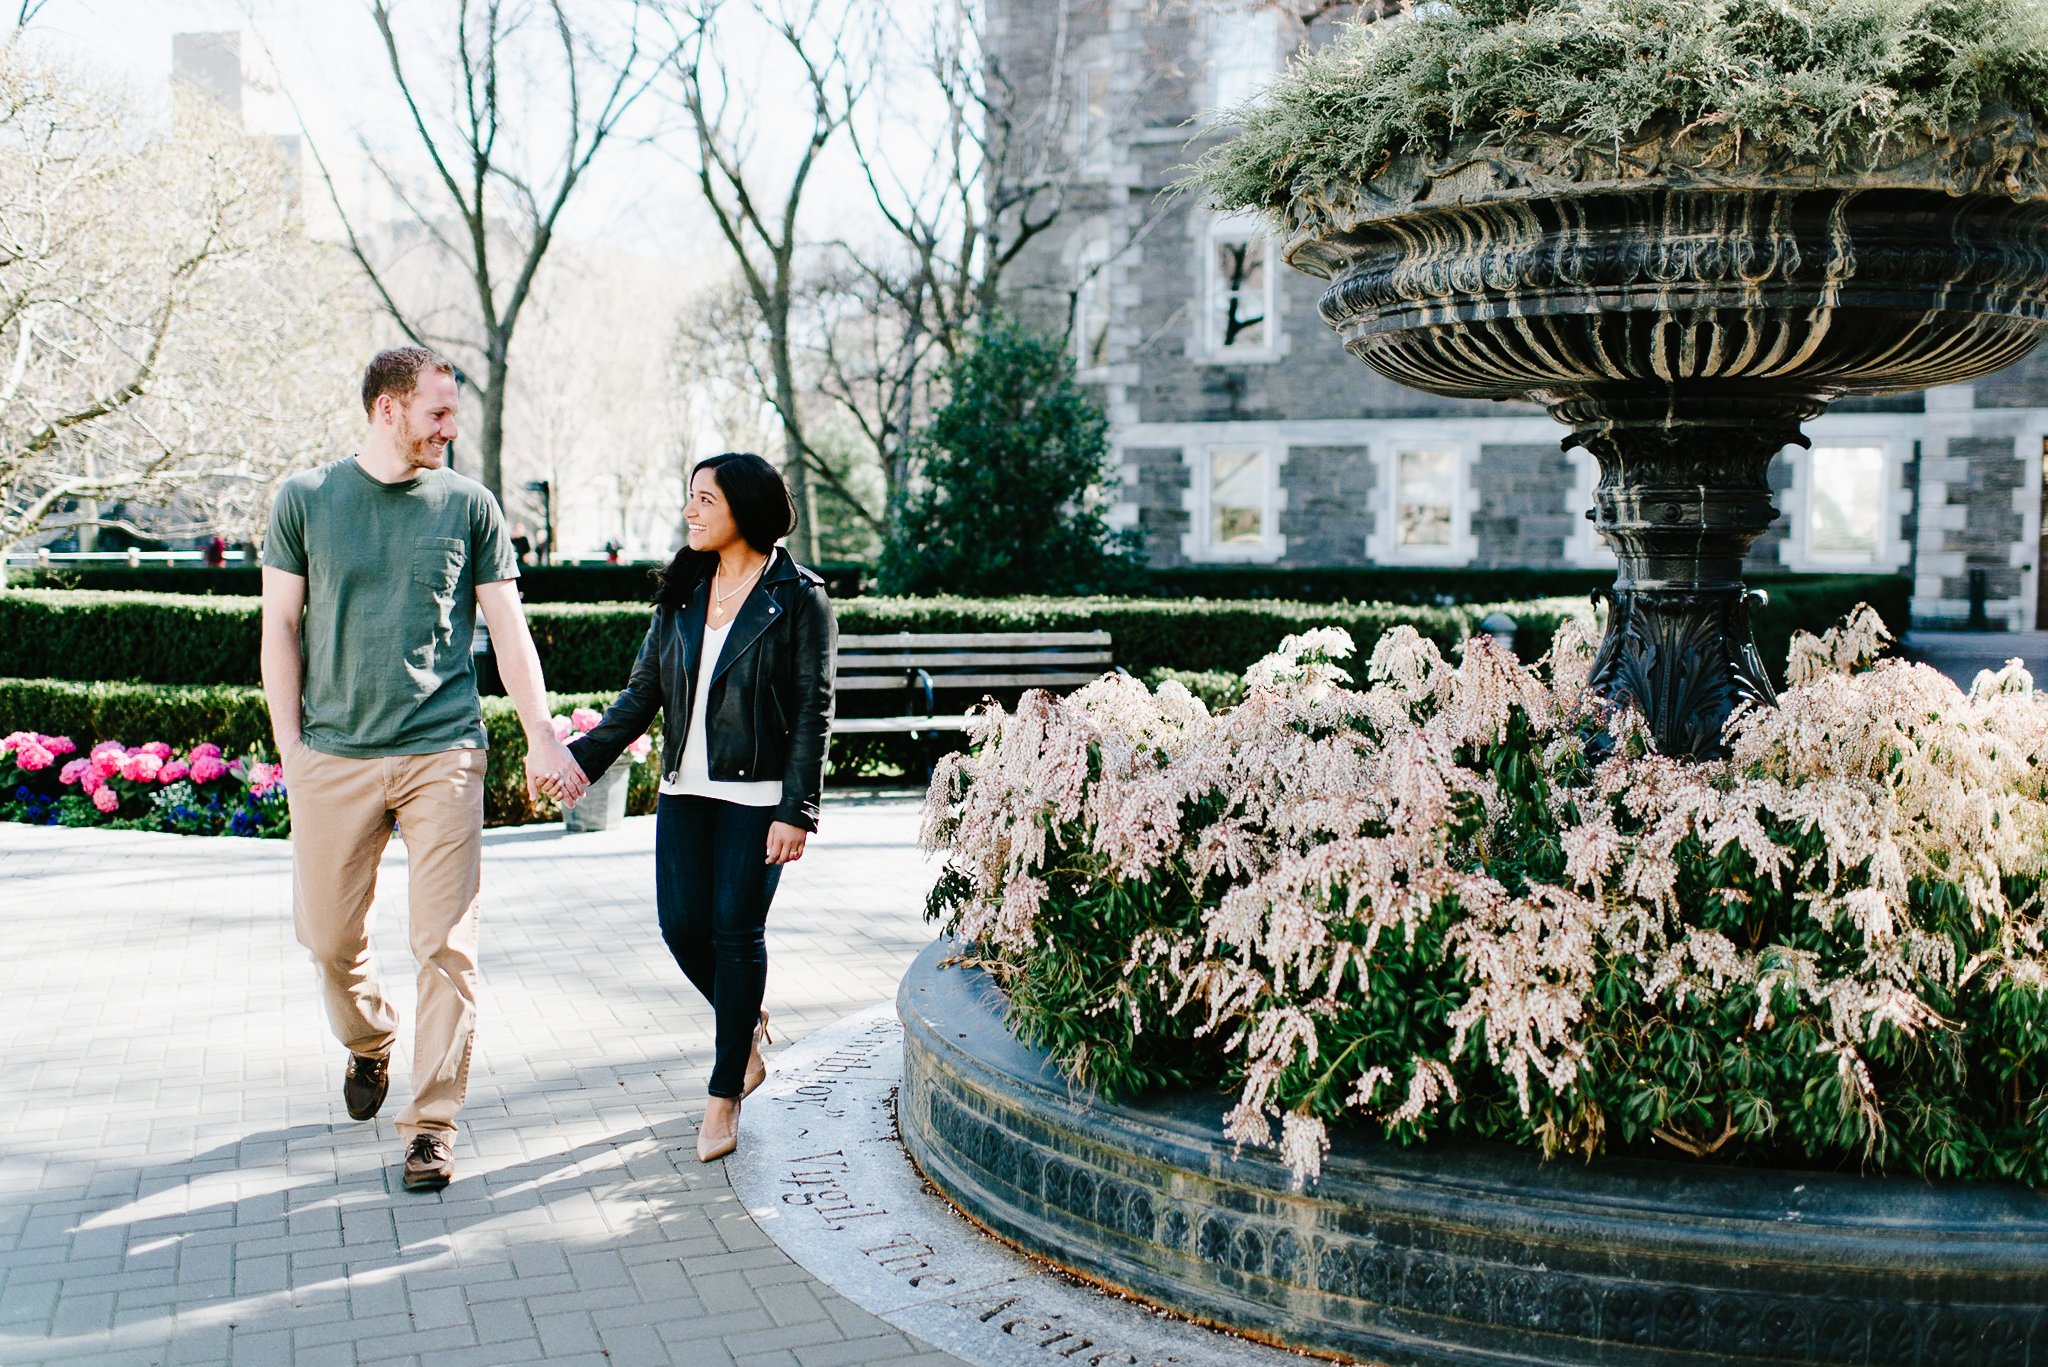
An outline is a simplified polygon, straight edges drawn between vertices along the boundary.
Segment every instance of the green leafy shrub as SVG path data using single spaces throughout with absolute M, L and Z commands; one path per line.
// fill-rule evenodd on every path
M 1280 210 L 1296 192 L 1367 181 L 1403 151 L 1461 134 L 1544 135 L 1603 149 L 1633 142 L 1652 126 L 1733 152 L 1762 148 L 1781 161 L 1804 157 L 1831 167 L 1953 127 L 1969 127 L 2003 104 L 2048 113 L 2048 14 L 2038 0 L 1438 0 L 1397 23 L 1352 23 L 1319 49 L 1304 54 L 1257 100 L 1235 112 L 1243 131 L 1204 158 L 1195 178 L 1222 206 Z
M 1008 322 L 986 326 L 942 378 L 951 397 L 911 443 L 920 483 L 899 502 L 883 552 L 878 576 L 882 592 L 896 594 L 951 592 L 976 595 L 1129 591 L 1145 578 L 1137 532 L 1112 532 L 1103 520 L 1101 495 L 1112 479 L 1106 419 L 1074 380 L 1073 361 L 1059 340 L 1034 336 Z
M 273 746 L 268 709 L 259 687 L 185 687 L 0 677 L 0 734 L 28 731 L 68 736 L 84 752 L 106 741 L 133 745 L 160 740 L 181 753 L 210 742 L 227 754 L 269 758 Z M 515 708 L 504 698 L 485 698 L 482 709 L 490 748 L 485 779 L 487 825 L 511 825 L 559 819 L 560 812 L 550 801 L 529 802 L 524 785 L 525 739 Z M 657 763 L 634 765 L 629 782 L 628 813 L 652 813 L 659 782 Z M 563 715 L 578 707 L 604 708 L 612 695 L 550 693 L 550 710 Z M 650 731 L 658 756 L 661 724 L 658 717 Z
M 1867 608 L 1826 637 L 1796 639 L 1783 703 L 1731 721 L 1728 760 L 1675 762 L 1652 752 L 1642 720 L 1586 692 L 1592 642 L 1569 623 L 1537 671 L 1478 637 L 1455 668 L 1411 628 L 1382 637 L 1359 692 L 1334 662 L 1351 651 L 1341 630 L 1304 632 L 1247 673 L 1245 701 L 1214 718 L 1182 687 L 1111 676 L 1063 700 L 1039 691 L 983 719 L 971 752 L 949 758 L 931 785 L 924 844 L 949 856 L 928 907 L 1008 991 L 1011 1026 L 1079 1083 L 1119 1097 L 1168 1083 L 1223 1083 L 1236 1093 L 1225 1127 L 1239 1143 L 1274 1145 L 1302 1180 L 1318 1172 L 1332 1123 L 1372 1123 L 1402 1143 L 1453 1133 L 1578 1152 L 2048 1182 L 2048 786 L 2048 703 L 2015 665 L 1963 693 L 1933 669 L 1891 660 L 1864 671 L 1885 632 Z

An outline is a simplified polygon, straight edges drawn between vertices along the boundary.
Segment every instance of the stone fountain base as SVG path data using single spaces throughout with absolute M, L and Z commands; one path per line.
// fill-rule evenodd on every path
M 1388 1364 L 1634 1364 L 1827 1363 L 2048 1367 L 2048 1198 L 2024 1188 L 1616 1160 L 1542 1162 L 1531 1152 L 1500 1145 L 1441 1143 L 1410 1149 L 1341 1138 L 1317 1186 L 1294 1193 L 1285 1169 L 1264 1154 L 1235 1154 L 1220 1132 L 1221 1095 L 1182 1095 L 1131 1106 L 1104 1106 L 1070 1090 L 1044 1055 L 1023 1047 L 1003 1028 L 1001 996 L 980 972 L 940 966 L 955 946 L 943 940 L 921 955 L 900 988 L 904 1074 L 898 1117 L 903 1141 L 931 1183 L 976 1221 L 1029 1252 L 1192 1317 L 1290 1346 Z

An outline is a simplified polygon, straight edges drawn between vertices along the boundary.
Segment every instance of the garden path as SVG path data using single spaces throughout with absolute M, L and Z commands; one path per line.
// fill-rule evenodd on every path
M 454 1185 L 436 1196 L 399 1190 L 394 1117 L 407 1084 L 410 1039 L 402 1042 L 384 1115 L 375 1125 L 349 1122 L 338 1095 L 344 1056 L 325 1029 L 307 958 L 292 936 L 284 843 L 0 825 L 0 1312 L 0 1362 L 424 1365 L 546 1363 L 778 1367 L 954 1363 L 821 1286 L 766 1238 L 737 1204 L 721 1166 L 695 1162 L 713 1018 L 660 947 L 651 910 L 652 819 L 609 832 L 566 837 L 554 826 L 487 833 L 480 1031 Z M 886 997 L 929 934 L 919 910 L 935 870 L 916 853 L 914 800 L 831 801 L 821 836 L 785 878 L 770 921 L 770 1005 L 782 1043 Z M 385 862 L 374 941 L 394 998 L 409 1009 L 413 990 L 404 933 L 404 847 L 395 842 Z

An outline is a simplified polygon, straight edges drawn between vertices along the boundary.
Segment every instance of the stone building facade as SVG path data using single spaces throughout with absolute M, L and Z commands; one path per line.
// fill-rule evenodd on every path
M 1297 45 L 1329 31 L 1231 0 L 998 0 L 989 45 L 1017 101 L 1061 108 L 1063 149 L 1074 178 L 1059 219 L 1028 246 L 1005 279 L 1008 305 L 1032 325 L 1070 336 L 1079 374 L 1106 406 L 1123 483 L 1113 521 L 1144 528 L 1153 565 L 1215 564 L 1596 567 L 1614 560 L 1585 517 L 1598 471 L 1588 452 L 1560 449 L 1561 428 L 1533 405 L 1448 400 L 1399 386 L 1351 358 L 1316 313 L 1321 282 L 1286 268 L 1256 222 L 1212 211 L 1173 185 L 1220 133 L 1213 113 L 1251 96 Z M 1782 452 L 1770 472 L 1781 516 L 1751 554 L 1749 572 L 1895 572 L 1913 578 L 1915 624 L 1960 627 L 1969 615 L 1974 571 L 1992 627 L 2048 630 L 2041 589 L 2043 445 L 2048 443 L 2048 347 L 2025 362 L 1971 386 L 1843 403 L 1805 428 L 1813 447 Z

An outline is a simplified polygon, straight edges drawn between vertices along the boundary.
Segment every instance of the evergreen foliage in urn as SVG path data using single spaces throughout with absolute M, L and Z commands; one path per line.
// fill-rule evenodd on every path
M 1316 197 L 1328 185 L 1371 182 L 1402 152 L 1438 152 L 1467 137 L 1497 146 L 1537 141 L 1620 154 L 1657 144 L 1641 175 L 1663 154 L 1723 172 L 1765 163 L 1838 169 L 1866 167 L 1900 150 L 1992 124 L 2034 120 L 2048 105 L 2048 10 L 2037 0 L 1435 0 L 1397 21 L 1348 25 L 1324 47 L 1303 53 L 1259 100 L 1233 112 L 1241 132 L 1206 156 L 1192 180 L 1222 205 L 1285 215 L 1296 196 Z

